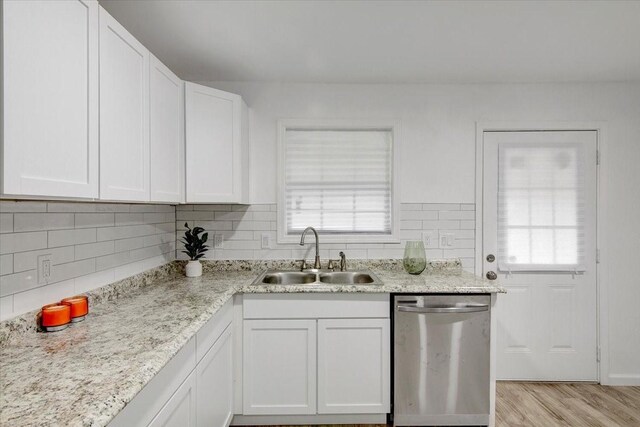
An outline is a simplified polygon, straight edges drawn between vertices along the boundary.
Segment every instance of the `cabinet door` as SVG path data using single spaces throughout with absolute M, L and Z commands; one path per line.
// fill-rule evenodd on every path
M 149 201 L 149 51 L 140 43 L 103 9 L 100 7 L 100 198 L 110 200 Z
M 155 57 L 151 54 L 150 67 L 150 176 L 151 201 L 178 203 L 182 201 L 183 193 L 184 129 L 183 123 L 184 119 L 183 82 Z
M 98 3 L 93 0 L 69 0 L 65 1 L 6 1 L 2 3 L 4 96 L 2 108 L 4 116 L 2 168 L 2 194 L 48 196 L 76 198 L 94 198 L 98 195 Z
M 245 320 L 243 327 L 243 415 L 272 414 L 276 415 L 293 414 L 316 414 L 316 320 Z
M 151 427 L 196 427 L 196 378 L 193 372 L 192 372 L 155 417 L 148 426 Z
M 242 203 L 246 202 L 246 174 L 248 167 L 247 162 L 246 131 L 243 139 L 242 125 L 246 122 L 246 108 L 240 96 L 200 85 L 185 82 L 186 173 L 186 202 L 203 202 Z
M 320 319 L 318 323 L 318 414 L 343 414 L 388 413 L 390 406 L 389 356 L 390 350 L 389 319 Z
M 220 337 L 199 363 L 196 369 L 197 377 L 197 427 L 229 426 L 233 417 L 233 352 L 232 327 L 230 324 Z

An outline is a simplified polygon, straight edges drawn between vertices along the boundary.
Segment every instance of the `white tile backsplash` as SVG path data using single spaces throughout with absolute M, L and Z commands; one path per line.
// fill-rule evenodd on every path
M 278 244 L 276 240 L 277 220 L 276 204 L 258 204 L 254 205 L 180 205 L 176 207 L 176 232 L 178 250 L 177 257 L 183 260 L 186 256 L 180 252 L 181 246 L 180 240 L 185 230 L 184 223 L 188 222 L 190 227 L 201 226 L 209 233 L 210 247 L 216 234 L 222 235 L 224 239 L 223 247 L 219 249 L 210 248 L 206 258 L 217 259 L 296 259 L 313 257 L 312 245 L 307 245 L 303 248 L 296 244 Z M 443 248 L 438 240 L 437 247 L 426 251 L 427 258 L 463 257 L 463 267 L 470 271 L 474 269 L 475 227 L 475 204 L 447 204 L 401 203 L 400 221 L 401 227 L 399 237 L 402 242 L 393 244 L 371 243 L 323 244 L 321 239 L 321 258 L 325 260 L 330 257 L 337 260 L 339 251 L 344 251 L 349 259 L 402 258 L 406 240 L 422 240 L 424 231 L 433 230 L 436 234 L 445 232 L 454 236 L 452 246 Z M 270 238 L 270 248 L 262 248 L 262 234 L 267 234 Z
M 170 205 L 139 205 L 129 204 L 20 201 L 1 200 L 0 205 L 1 233 L 0 242 L 0 320 L 15 316 L 70 295 L 87 291 L 164 264 L 175 259 L 176 213 L 175 207 Z M 51 276 L 48 282 L 38 284 L 37 269 L 38 255 L 51 255 Z
M 0 254 L 5 254 L 47 248 L 47 231 L 42 231 L 40 232 L 16 233 L 3 234 L 0 238 Z
M 22 232 L 46 230 L 68 229 L 74 227 L 74 213 L 22 213 L 20 214 L 14 214 L 14 221 L 13 232 Z
M 18 201 L 2 200 L 0 206 L 0 319 L 8 318 L 73 293 L 85 292 L 171 261 L 176 257 L 183 259 L 181 240 L 187 221 L 191 227 L 200 226 L 208 230 L 210 246 L 216 234 L 222 235 L 224 241 L 222 249 L 210 249 L 206 257 L 213 259 L 296 259 L 313 257 L 313 245 L 277 244 L 277 204 L 233 205 L 210 204 L 204 205 L 171 205 Z M 475 204 L 406 203 L 401 205 L 399 243 L 375 243 L 321 244 L 321 259 L 337 259 L 340 251 L 345 251 L 349 259 L 402 258 L 406 241 L 423 239 L 423 232 L 430 231 L 439 236 L 446 234 L 453 237 L 451 246 L 442 247 L 440 240 L 425 252 L 428 258 L 461 258 L 463 267 L 472 272 L 474 268 L 475 229 Z M 52 276 L 48 283 L 38 283 L 37 270 L 38 255 L 51 254 Z M 269 236 L 270 247 L 262 248 L 262 237 L 265 233 Z

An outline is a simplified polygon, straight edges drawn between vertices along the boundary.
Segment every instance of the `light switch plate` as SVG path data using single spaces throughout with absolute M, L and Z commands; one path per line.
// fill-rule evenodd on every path
M 264 249 L 270 249 L 270 237 L 271 237 L 268 233 L 265 233 L 261 234 L 261 248 Z
M 437 249 L 438 247 L 438 231 L 436 230 L 427 230 L 423 231 L 422 236 L 423 242 L 426 249 Z
M 454 245 L 455 238 L 455 234 L 451 233 L 440 233 L 439 238 L 440 249 L 441 248 L 452 248 Z

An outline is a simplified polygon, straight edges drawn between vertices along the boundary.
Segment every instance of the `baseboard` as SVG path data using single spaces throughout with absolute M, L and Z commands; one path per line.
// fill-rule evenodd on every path
M 235 415 L 230 425 L 243 425 L 247 426 L 254 425 L 316 425 L 323 424 L 327 425 L 336 424 L 386 424 L 387 414 L 364 414 L 360 415 L 352 414 L 328 415 L 324 414 L 320 415 Z
M 604 377 L 601 383 L 602 385 L 617 386 L 640 386 L 640 374 L 609 374 L 605 379 Z

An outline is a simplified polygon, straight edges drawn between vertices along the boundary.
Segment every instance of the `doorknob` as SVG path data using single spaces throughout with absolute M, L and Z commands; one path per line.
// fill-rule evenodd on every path
M 487 262 L 491 263 L 495 261 L 495 255 L 491 254 L 488 254 L 486 257 Z
M 493 271 L 488 271 L 486 274 L 487 279 L 492 280 L 496 280 L 497 278 L 497 274 Z

